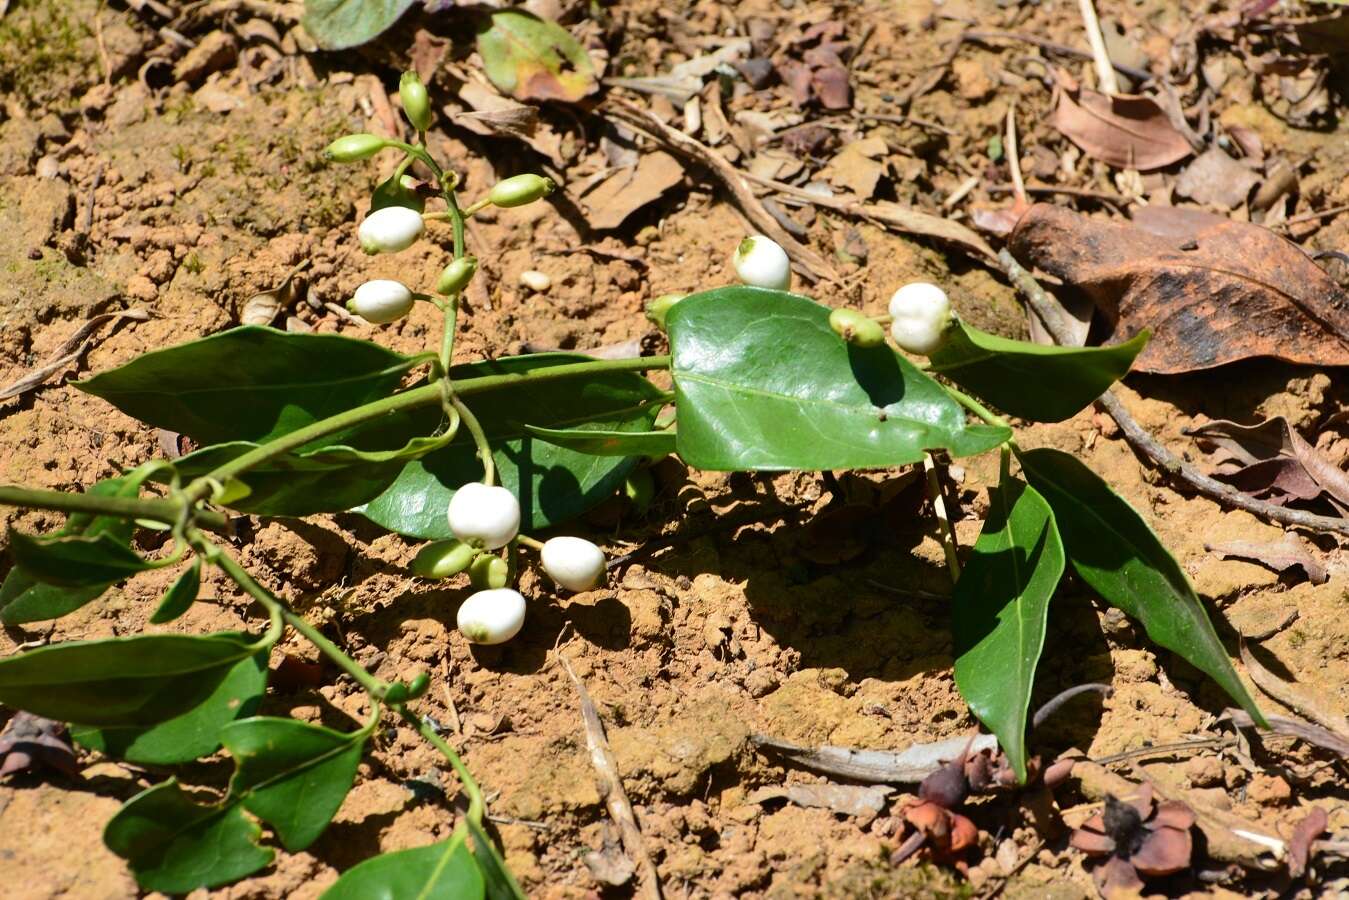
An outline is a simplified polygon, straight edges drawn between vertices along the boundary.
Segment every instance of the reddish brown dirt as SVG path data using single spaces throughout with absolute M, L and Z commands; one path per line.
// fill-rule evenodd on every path
M 799 742 L 897 749 L 976 726 L 951 680 L 950 590 L 933 524 L 917 502 L 903 503 L 906 472 L 841 477 L 860 503 L 898 493 L 885 527 L 841 566 L 818 563 L 801 517 L 716 530 L 725 517 L 799 507 L 807 516 L 828 498 L 817 475 L 728 476 L 662 468 L 657 502 L 645 518 L 597 513 L 574 529 L 621 553 L 662 532 L 700 535 L 628 568 L 602 591 L 555 595 L 528 572 L 521 588 L 532 599 L 525 632 L 505 648 L 471 648 L 452 628 L 466 581 L 433 586 L 410 579 L 404 568 L 417 546 L 352 516 L 259 521 L 232 548 L 255 574 L 385 679 L 431 670 L 434 683 L 424 705 L 484 785 L 508 861 L 532 897 L 595 897 L 601 889 L 580 858 L 600 847 L 610 828 L 596 788 L 569 679 L 548 658 L 560 636 L 577 673 L 589 685 L 669 897 L 957 896 L 970 889 L 953 872 L 891 865 L 886 816 L 867 827 L 825 811 L 748 799 L 756 787 L 817 779 L 760 754 L 747 741 L 751 731 Z M 250 93 L 231 67 L 207 79 L 149 90 L 135 77 L 158 37 L 131 13 L 98 7 L 111 86 L 103 86 L 92 0 L 68 16 L 22 1 L 0 24 L 45 29 L 53 54 L 42 75 L 0 60 L 0 382 L 8 383 L 47 357 L 91 313 L 137 306 L 150 321 L 121 325 L 69 374 L 85 375 L 237 322 L 242 302 L 310 259 L 311 297 L 340 304 L 361 281 L 382 275 L 430 285 L 447 254 L 448 227 L 396 258 L 365 258 L 353 234 L 376 172 L 318 163 L 318 150 L 339 133 L 371 127 L 371 89 L 393 69 L 357 54 L 311 63 L 295 55 L 282 76 Z M 484 216 L 472 230 L 489 295 L 470 296 L 456 356 L 466 361 L 532 347 L 586 349 L 645 336 L 647 299 L 728 282 L 728 257 L 746 225 L 700 174 L 608 237 L 579 231 L 553 205 Z M 1335 540 L 1314 538 L 1332 575 L 1321 587 L 1205 550 L 1205 542 L 1277 538 L 1280 529 L 1178 492 L 1142 465 L 1107 422 L 1086 411 L 1068 423 L 1025 428 L 1022 443 L 1078 453 L 1135 504 L 1234 631 L 1263 632 L 1296 609 L 1298 620 L 1262 644 L 1292 678 L 1334 712 L 1349 712 L 1349 617 L 1344 559 Z M 1076 584 L 1057 597 L 1036 697 L 1088 680 L 1110 682 L 1114 696 L 1069 707 L 1041 736 L 1051 753 L 1074 745 L 1095 757 L 1210 733 L 1225 698 Z M 127 898 L 138 893 L 121 861 L 102 847 L 100 828 L 120 803 L 163 773 L 86 757 L 82 780 L 0 782 L 0 858 L 10 898 Z M 380 851 L 419 846 L 449 835 L 456 786 L 442 759 L 406 727 L 390 726 L 374 743 L 355 786 L 330 830 L 306 851 L 210 896 L 315 898 L 340 872 Z M 916 101 L 911 112 L 961 133 L 934 147 L 932 136 L 909 125 L 876 129 L 895 150 L 894 172 L 917 172 L 948 194 L 979 165 L 989 137 L 998 134 L 1009 97 L 1022 104 L 1023 146 L 1064 148 L 1046 124 L 1049 96 L 1013 64 L 1024 49 L 966 47 L 943 83 Z M 58 382 L 0 406 L 0 482 L 73 491 L 161 453 L 153 430 Z M 898 283 L 923 277 L 947 284 L 961 313 L 978 325 L 1018 336 L 1025 327 L 1011 288 L 984 268 L 939 246 L 820 213 L 809 240 L 848 276 L 847 295 L 875 313 Z M 1124 392 L 1139 422 L 1174 448 L 1193 446 L 1180 430 L 1196 418 L 1288 416 L 1296 425 L 1346 408 L 1338 376 L 1257 364 L 1189 379 L 1140 381 Z M 1331 809 L 1331 831 L 1349 829 L 1349 806 L 1337 771 L 1304 745 L 1248 765 L 1206 749 L 1120 771 L 1200 790 L 1213 805 L 1285 834 L 1311 803 Z M 939 59 L 958 27 L 927 2 L 837 6 L 851 34 L 874 26 L 853 74 L 860 105 L 902 88 Z M 984 834 L 970 882 L 976 890 L 1010 874 L 1011 862 L 1034 854 L 1009 880 L 1006 897 L 1086 896 L 1093 890 L 1080 861 L 993 804 L 975 813 Z M 0 655 L 25 643 L 124 635 L 144 628 L 174 572 L 149 573 L 58 621 L 0 632 Z M 1302 190 L 1331 206 L 1348 201 L 1344 125 L 1337 134 L 1294 129 L 1244 95 L 1225 98 L 1219 113 L 1314 161 Z M 319 688 L 273 687 L 264 710 L 350 728 L 365 715 L 364 694 L 325 668 Z M 518 149 L 457 132 L 432 135 L 472 193 L 531 162 Z M 437 334 L 434 309 L 378 330 L 301 306 L 302 325 L 421 351 Z M 168 630 L 194 632 L 248 627 L 258 612 L 217 574 L 204 582 L 201 602 Z M 1165 3 L 1098 3 L 1164 51 L 1185 18 Z M 964 547 L 976 537 L 996 459 L 962 460 L 958 533 Z M 737 11 L 701 1 L 669 29 L 710 35 L 743 17 L 793 6 L 748 0 Z M 1016 29 L 1078 46 L 1075 4 L 1045 4 Z M 626 50 L 662 49 L 651 3 L 617 4 Z M 185 781 L 221 789 L 230 771 L 223 756 L 185 768 Z M 59 523 L 53 514 L 4 510 L 6 526 L 43 531 Z M 1001 22 L 999 5 L 955 0 L 940 11 Z M 1337 218 L 1309 240 L 1310 246 L 1343 248 L 1349 216 Z M 895 200 L 923 205 L 919 178 L 894 178 Z M 863 266 L 836 253 L 854 229 L 870 251 Z M 552 288 L 532 294 L 518 282 L 524 269 L 551 275 Z M 212 112 L 210 89 L 239 100 L 229 113 Z M 274 653 L 317 658 L 292 637 Z

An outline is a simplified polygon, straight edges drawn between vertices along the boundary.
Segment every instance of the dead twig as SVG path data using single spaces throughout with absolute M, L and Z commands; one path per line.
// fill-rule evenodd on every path
M 48 361 L 9 385 L 0 389 L 0 400 L 7 400 L 31 391 L 68 366 L 78 360 L 91 345 L 99 332 L 110 323 L 123 320 L 146 321 L 151 317 L 144 309 L 134 308 L 121 312 L 100 314 L 88 320 L 62 344 Z
M 1160 470 L 1190 486 L 1200 494 L 1221 504 L 1244 510 L 1264 519 L 1285 525 L 1349 535 L 1349 519 L 1326 516 L 1279 506 L 1252 497 L 1201 473 L 1167 449 L 1135 421 L 1112 390 L 1107 390 L 1095 403 L 1115 420 L 1129 444 Z M 997 255 L 1008 277 L 1026 299 L 1034 312 L 1057 343 L 1065 344 L 1071 329 L 1065 315 L 1026 270 L 1004 249 Z
M 724 158 L 694 138 L 667 125 L 656 116 L 625 100 L 611 96 L 603 103 L 606 111 L 678 155 L 691 159 L 711 170 L 725 186 L 753 225 L 782 246 L 804 274 L 840 285 L 843 281 L 823 257 L 788 233 L 766 209 L 744 182 L 739 171 Z
M 575 673 L 564 654 L 557 652 L 557 658 L 576 688 L 580 704 L 591 761 L 597 773 L 600 794 L 610 815 L 620 829 L 623 846 L 628 854 L 635 859 L 641 873 L 643 896 L 660 900 L 661 891 L 658 873 L 645 845 L 630 802 L 623 788 L 614 756 L 607 740 L 602 722 L 584 684 Z
M 971 252 L 973 256 L 991 262 L 996 259 L 996 255 L 984 239 L 967 227 L 957 222 L 894 203 L 880 204 L 864 204 L 849 199 L 818 194 L 782 182 L 741 171 L 739 176 L 747 181 L 767 187 L 779 193 L 823 207 L 868 220 L 904 233 L 934 238 L 955 244 Z
M 815 747 L 802 747 L 767 735 L 755 733 L 750 738 L 756 747 L 771 750 L 802 766 L 824 774 L 871 783 L 896 784 L 914 784 L 922 781 L 945 764 L 967 752 L 976 753 L 986 750 L 996 752 L 998 745 L 995 735 L 982 734 L 972 737 L 964 736 L 928 743 L 915 744 L 901 751 L 870 750 L 826 745 Z
M 1320 704 L 1301 686 L 1284 680 L 1268 670 L 1252 653 L 1244 636 L 1239 636 L 1239 653 L 1248 674 L 1257 687 L 1271 698 L 1311 720 L 1349 743 L 1349 723 L 1344 716 L 1337 715 L 1321 708 Z
M 998 40 L 1005 40 L 1026 43 L 1054 54 L 1085 60 L 1093 60 L 1095 56 L 1090 52 L 1031 35 L 1013 32 L 976 30 L 963 33 L 965 40 L 983 43 Z M 1111 60 L 1111 65 L 1115 71 L 1140 84 L 1153 80 L 1153 76 L 1150 72 Z

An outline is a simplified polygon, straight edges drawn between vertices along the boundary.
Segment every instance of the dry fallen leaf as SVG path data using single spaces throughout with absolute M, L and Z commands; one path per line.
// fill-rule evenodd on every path
M 778 787 L 763 787 L 750 794 L 747 799 L 751 803 L 762 803 L 768 800 L 785 799 L 796 805 L 811 808 L 824 808 L 840 814 L 860 818 L 859 826 L 863 826 L 877 815 L 884 808 L 887 798 L 895 789 L 882 785 L 825 784 L 791 784 Z
M 886 144 L 881 138 L 874 137 L 847 143 L 822 171 L 821 175 L 835 187 L 847 189 L 863 201 L 868 200 L 874 195 L 877 187 L 886 170 L 883 160 L 890 153 Z
M 1167 166 L 1191 155 L 1192 149 L 1188 141 L 1173 126 L 1162 107 L 1149 97 L 1129 95 L 1111 96 L 1078 86 L 1071 78 L 1060 76 L 1053 122 L 1056 128 L 1090 156 L 1117 167 L 1147 171 Z
M 0 776 L 34 771 L 43 767 L 53 769 L 71 777 L 78 777 L 80 771 L 77 759 L 63 723 L 39 717 L 19 710 L 0 736 Z
M 1328 814 L 1323 807 L 1314 807 L 1295 825 L 1288 847 L 1288 864 L 1289 876 L 1294 879 L 1300 879 L 1306 872 L 1310 857 L 1312 843 L 1326 831 L 1328 824 Z
M 133 308 L 119 313 L 105 313 L 94 316 L 78 328 L 57 350 L 48 361 L 14 382 L 0 389 L 0 401 L 21 395 L 38 387 L 67 366 L 77 361 L 92 344 L 99 333 L 107 324 L 124 320 L 145 321 L 150 318 L 149 313 L 139 308 Z
M 1255 495 L 1266 494 L 1276 501 L 1281 493 L 1285 499 L 1313 500 L 1325 493 L 1336 506 L 1349 507 L 1349 475 L 1336 466 L 1296 432 L 1281 415 L 1252 425 L 1243 425 L 1225 420 L 1216 420 L 1186 429 L 1185 433 L 1211 444 L 1227 456 L 1214 476 Z
M 681 182 L 684 174 L 682 166 L 673 156 L 662 151 L 656 151 L 642 156 L 635 167 L 621 170 L 603 181 L 583 199 L 588 211 L 587 220 L 592 229 L 603 230 L 617 228 L 633 212 L 657 199 L 668 190 Z
M 1294 363 L 1324 366 L 1349 365 L 1349 295 L 1295 245 L 1265 228 L 1240 222 L 1224 222 L 1200 231 L 1186 243 L 1152 234 L 1128 223 L 1097 220 L 1046 204 L 1036 204 L 1021 218 L 1009 239 L 1009 249 L 1022 265 L 1038 267 L 1087 293 L 1114 327 L 1110 343 L 1123 342 L 1147 328 L 1154 337 L 1134 364 L 1137 371 L 1171 374 L 1207 369 L 1245 358 L 1267 356 Z
M 1178 195 L 1191 199 L 1198 203 L 1232 209 L 1244 203 L 1251 190 L 1260 179 L 1259 175 L 1247 166 L 1229 156 L 1220 148 L 1214 147 L 1198 157 L 1187 166 L 1176 181 L 1175 190 Z
M 1295 535 L 1286 534 L 1282 540 L 1274 542 L 1233 541 L 1216 544 L 1205 544 L 1205 549 L 1227 559 L 1237 559 L 1258 562 L 1280 573 L 1299 566 L 1313 584 L 1324 584 L 1329 578 L 1324 566 L 1312 557 L 1303 542 Z
M 297 276 L 309 265 L 309 261 L 305 260 L 289 272 L 280 285 L 275 288 L 255 294 L 244 303 L 241 309 L 240 320 L 243 325 L 269 325 L 283 312 L 288 310 L 305 289 L 305 282 Z

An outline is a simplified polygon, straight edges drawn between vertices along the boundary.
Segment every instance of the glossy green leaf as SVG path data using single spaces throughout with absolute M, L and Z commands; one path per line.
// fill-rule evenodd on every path
M 339 50 L 357 46 L 369 42 L 392 26 L 413 4 L 414 0 L 305 0 L 302 24 L 318 45 L 324 50 Z
M 1065 553 L 1050 506 L 1034 488 L 1005 474 L 999 485 L 989 491 L 990 508 L 984 527 L 954 588 L 952 600 L 953 633 L 956 657 L 954 671 L 957 687 L 975 715 L 997 736 L 1020 781 L 1026 780 L 1026 727 L 1036 668 L 1043 647 L 1049 603 L 1065 568 Z
M 71 724 L 71 736 L 83 746 L 129 762 L 151 765 L 167 765 L 191 761 L 213 753 L 221 745 L 223 728 L 238 718 L 252 715 L 260 703 L 267 682 L 269 647 L 234 663 L 209 694 L 187 710 L 163 721 L 149 726 L 100 727 Z
M 82 390 L 106 400 L 124 412 L 148 424 L 187 435 L 203 445 L 234 441 L 263 442 L 343 411 L 391 395 L 415 361 L 373 343 L 332 335 L 286 333 L 267 327 L 245 326 L 170 348 L 144 354 L 124 365 L 75 384 Z M 340 435 L 329 442 L 340 443 Z
M 576 102 L 598 89 L 598 83 L 593 63 L 584 48 L 568 31 L 557 24 L 537 17 L 522 9 L 496 9 L 482 20 L 477 36 L 477 46 L 486 76 L 499 90 L 520 100 L 549 100 Z
M 1003 411 L 1032 421 L 1055 422 L 1071 418 L 1127 373 L 1133 361 L 1147 343 L 1150 334 L 1145 331 L 1126 342 L 1107 347 L 1073 347 L 1044 346 L 988 334 L 958 320 L 948 330 L 943 345 L 929 357 L 933 369 Z
M 640 432 L 628 432 L 599 429 L 552 429 L 526 425 L 529 434 L 549 443 L 590 455 L 633 457 L 664 457 L 675 452 L 676 434 L 674 430 L 660 430 Z
M 236 721 L 223 728 L 220 738 L 237 763 L 230 787 L 231 794 L 240 797 L 244 808 L 270 824 L 287 850 L 294 852 L 303 849 L 317 839 L 341 805 L 354 780 L 369 730 L 347 734 L 289 719 L 258 717 Z
M 614 431 L 649 432 L 663 393 L 643 377 L 627 372 L 611 372 L 580 379 L 533 384 L 514 382 L 467 398 L 492 444 L 499 482 L 520 497 L 524 527 L 537 530 L 570 519 L 614 494 L 636 459 L 593 456 L 551 444 L 530 435 L 524 424 L 554 429 L 595 428 Z M 482 471 L 471 436 L 462 427 L 451 444 L 407 464 L 389 489 L 357 510 L 382 527 L 416 538 L 434 540 L 450 537 L 446 513 L 450 497 L 460 485 L 481 478 Z M 455 367 L 452 377 L 465 378 L 521 372 L 588 359 L 574 354 L 542 354 L 502 359 Z M 430 433 L 439 422 L 440 410 L 427 408 L 391 418 L 386 427 L 411 433 Z
M 64 587 L 42 582 L 17 566 L 9 572 L 0 588 L 0 623 L 17 624 L 61 617 L 77 609 L 101 595 L 113 582 L 77 587 Z M 54 537 L 111 535 L 121 544 L 129 544 L 134 528 L 133 522 L 120 518 L 75 512 L 69 516 L 65 525 Z M 87 493 L 99 496 L 134 497 L 138 495 L 142 477 L 134 473 L 125 476 L 103 480 L 92 486 Z
M 228 501 L 229 508 L 256 515 L 294 517 L 349 510 L 376 498 L 392 484 L 407 463 L 449 443 L 453 435 L 404 438 L 394 430 L 397 424 L 381 422 L 347 437 L 375 436 L 389 443 L 401 442 L 401 446 L 388 450 L 364 450 L 348 446 L 332 446 L 302 453 L 287 454 L 273 458 L 238 477 L 251 490 L 247 495 Z M 189 479 L 206 474 L 222 464 L 259 446 L 251 442 L 234 442 L 203 448 L 174 461 L 181 478 Z M 420 420 L 433 430 L 437 423 L 429 419 Z
M 173 778 L 147 789 L 124 804 L 104 828 L 104 841 L 108 848 L 127 861 L 142 889 L 182 895 L 198 888 L 216 886 L 232 882 L 272 863 L 274 851 L 257 844 L 262 829 L 245 815 L 237 802 L 229 801 L 215 807 L 194 803 Z
M 1007 429 L 967 424 L 964 411 L 941 386 L 886 346 L 862 348 L 843 342 L 828 326 L 829 309 L 806 298 L 783 292 L 734 285 L 686 297 L 670 309 L 667 318 L 679 418 L 676 444 L 680 458 L 695 468 L 727 471 L 888 467 L 920 462 L 926 450 L 947 449 L 957 457 L 992 449 L 1011 436 Z
M 1150 640 L 1174 652 L 1211 677 L 1263 727 L 1265 719 L 1242 684 L 1195 591 L 1177 563 L 1142 517 L 1085 464 L 1068 454 L 1048 447 L 1017 453 L 1026 479 L 1043 495 L 1053 509 L 1069 560 L 1082 579 L 1109 603 L 1143 624 Z
M 124 543 L 107 533 L 90 536 L 61 537 L 37 539 L 16 531 L 10 531 L 9 545 L 16 564 L 30 576 L 42 582 L 63 587 L 77 587 L 106 586 L 154 567 Z
M 49 718 L 98 726 L 148 726 L 169 720 L 209 700 L 239 662 L 267 647 L 276 637 L 261 641 L 246 634 L 223 632 L 205 636 L 162 634 L 53 644 L 0 659 L 0 703 Z
M 186 612 L 196 600 L 200 589 L 201 559 L 196 557 L 187 569 L 182 572 L 168 590 L 150 619 L 151 624 L 161 624 L 171 621 Z
M 321 900 L 430 900 L 435 897 L 450 900 L 476 900 L 484 897 L 484 880 L 477 864 L 465 844 L 462 831 L 449 838 L 427 846 L 384 854 L 364 861 L 344 874 L 321 896 Z
M 371 198 L 370 212 L 389 207 L 396 206 L 406 207 L 420 213 L 424 211 L 425 201 L 418 193 L 405 187 L 402 183 L 402 176 L 395 174 L 379 184 L 372 193 Z
M 525 896 L 518 883 L 505 864 L 491 839 L 481 827 L 470 820 L 464 819 L 471 838 L 473 858 L 477 861 L 484 883 L 486 900 L 525 900 Z

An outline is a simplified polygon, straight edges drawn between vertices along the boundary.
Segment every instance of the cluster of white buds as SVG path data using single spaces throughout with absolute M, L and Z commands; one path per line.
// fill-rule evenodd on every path
M 404 172 L 412 159 L 425 159 L 425 135 L 432 123 L 433 116 L 427 89 L 414 71 L 402 74 L 399 87 L 400 98 L 406 117 L 418 134 L 416 147 L 368 133 L 349 134 L 334 141 L 323 152 L 329 161 L 345 163 L 368 159 L 387 148 L 401 149 L 407 156 L 398 172 Z M 400 196 L 394 189 L 392 203 L 371 211 L 358 227 L 358 240 L 366 254 L 397 253 L 410 248 L 425 232 L 421 199 L 405 185 L 405 194 Z M 390 280 L 375 280 L 362 285 L 346 306 L 350 311 L 375 324 L 388 324 L 407 315 L 416 299 L 431 299 L 414 293 L 403 284 Z M 556 186 L 551 179 L 532 174 L 523 174 L 504 179 L 493 186 L 487 197 L 467 208 L 463 214 L 469 215 L 487 205 L 513 209 L 548 196 Z M 437 292 L 448 296 L 462 293 L 476 272 L 476 259 L 463 257 L 453 261 L 445 268 L 437 282 Z M 387 193 L 382 202 L 391 203 Z M 403 183 L 411 178 L 404 174 Z
M 516 496 L 506 488 L 474 482 L 461 486 L 452 497 L 447 510 L 448 523 L 454 538 L 425 545 L 410 564 L 414 574 L 427 579 L 444 579 L 467 571 L 474 592 L 463 602 L 457 615 L 458 628 L 472 643 L 495 644 L 509 640 L 522 628 L 527 605 L 519 592 L 507 586 L 511 570 L 505 559 L 493 552 L 520 538 L 521 510 Z M 585 591 L 595 588 L 604 580 L 606 557 L 596 544 L 578 537 L 564 536 L 548 539 L 540 548 L 542 570 L 561 588 L 572 591 Z

